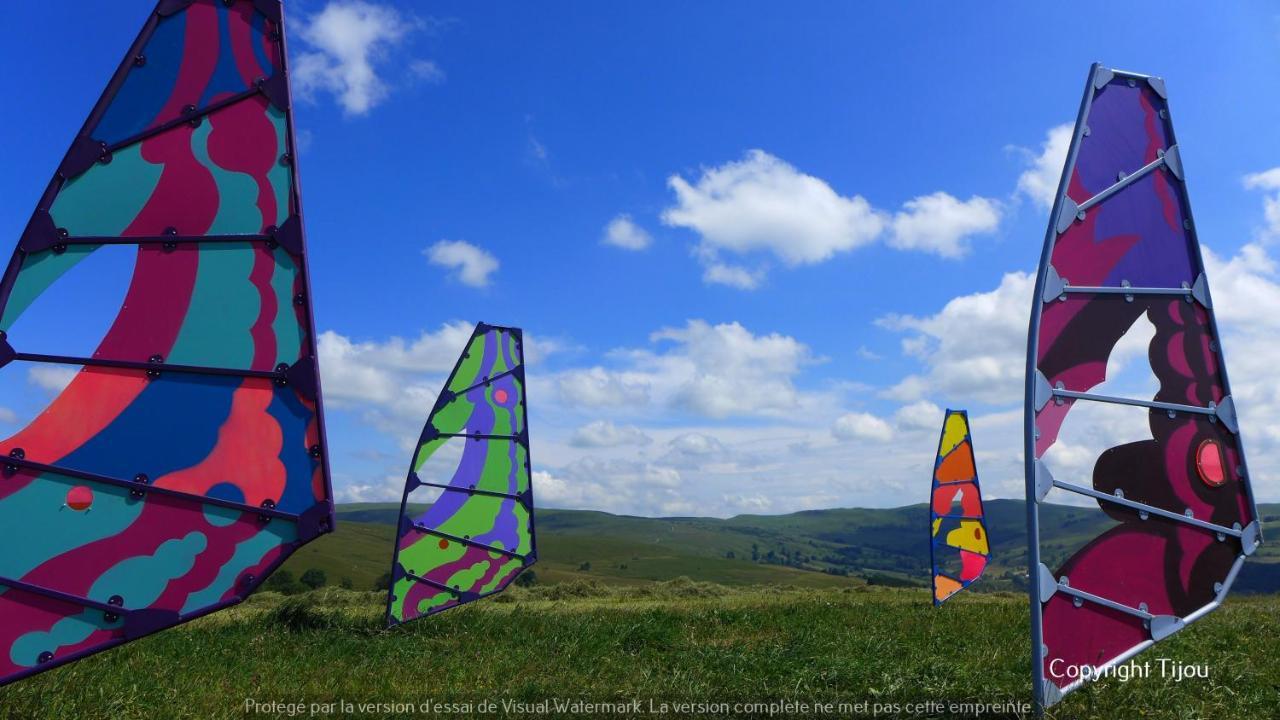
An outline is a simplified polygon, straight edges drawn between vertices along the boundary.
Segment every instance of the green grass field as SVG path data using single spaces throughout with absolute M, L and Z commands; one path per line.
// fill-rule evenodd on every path
M 503 712 L 501 701 L 641 702 L 639 717 L 656 717 L 648 703 L 729 703 L 698 714 L 671 709 L 667 717 L 771 716 L 767 708 L 741 708 L 736 703 L 809 703 L 808 712 L 773 712 L 772 717 L 1020 717 L 1009 705 L 1030 699 L 1026 595 L 1001 590 L 1018 584 L 1024 559 L 1022 503 L 994 500 L 986 508 L 995 555 L 983 581 L 936 611 L 929 602 L 923 507 L 876 510 L 831 510 L 726 519 L 629 517 L 582 511 L 540 510 L 537 583 L 391 631 L 381 629 L 384 595 L 367 591 L 388 568 L 398 505 L 340 505 L 338 530 L 297 551 L 284 568 L 297 576 L 309 569 L 323 570 L 331 587 L 347 579 L 357 592 L 332 588 L 290 597 L 263 591 L 241 606 L 0 689 L 0 718 L 465 717 L 479 715 L 481 700 L 499 703 L 490 717 L 591 717 L 602 712 Z M 1209 679 L 1174 680 L 1158 677 L 1099 685 L 1076 693 L 1049 716 L 1056 718 L 1278 718 L 1280 672 L 1272 646 L 1280 628 L 1280 595 L 1236 595 L 1220 610 L 1139 658 L 1209 664 Z M 1052 507 L 1045 553 L 1063 555 L 1110 523 L 1096 509 Z M 1258 587 L 1278 586 L 1280 554 L 1272 543 L 1245 566 Z M 401 713 L 360 710 L 368 702 L 414 704 Z M 1280 507 L 1264 507 L 1270 538 L 1280 533 Z M 949 702 L 995 705 L 996 713 L 958 712 Z M 288 706 L 246 708 L 246 701 L 303 703 L 292 715 Z M 868 578 L 921 585 L 902 590 L 868 585 Z M 833 704 L 829 714 L 815 711 L 818 702 Z
M 767 716 L 766 708 L 736 708 L 737 703 L 784 702 L 833 704 L 829 717 L 872 717 L 877 705 L 886 709 L 878 717 L 1019 717 L 1008 704 L 1028 698 L 1026 600 L 1010 593 L 961 595 L 942 609 L 931 608 L 926 591 L 885 589 L 743 589 L 681 580 L 624 587 L 581 582 L 521 589 L 391 631 L 381 629 L 382 595 L 329 589 L 290 598 L 266 592 L 237 608 L 0 689 L 0 718 L 118 718 L 291 717 L 287 707 L 247 712 L 246 701 L 302 703 L 294 717 L 474 717 L 481 701 L 499 703 L 493 715 L 512 717 L 587 717 L 609 713 L 501 713 L 502 701 L 533 703 L 555 699 L 642 704 L 640 716 L 649 716 L 650 703 L 727 703 L 726 712 L 690 713 L 703 717 Z M 1209 679 L 1113 679 L 1074 694 L 1048 716 L 1056 718 L 1178 718 L 1275 717 L 1280 668 L 1271 658 L 1280 622 L 1280 602 L 1270 596 L 1233 599 L 1224 608 L 1139 658 L 1209 664 Z M 995 704 L 1000 712 L 979 715 L 948 711 L 956 702 Z M 360 702 L 413 704 L 407 712 L 360 712 Z M 926 702 L 943 703 L 941 712 L 923 716 L 909 711 Z M 423 703 L 454 703 L 456 712 Z

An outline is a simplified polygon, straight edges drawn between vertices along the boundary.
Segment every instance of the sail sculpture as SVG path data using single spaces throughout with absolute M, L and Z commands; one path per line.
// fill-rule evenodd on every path
M 518 329 L 479 323 L 434 405 L 413 456 L 402 500 L 398 536 L 393 560 L 386 618 L 389 627 L 426 616 L 502 591 L 537 559 L 529 455 L 522 332 Z M 410 503 L 433 501 L 424 511 L 411 518 Z
M 0 444 L 0 684 L 54 667 L 234 604 L 252 592 L 293 550 L 331 528 L 332 515 L 294 153 L 281 9 L 279 0 L 162 0 L 152 13 L 67 153 L 33 213 L 0 283 L 0 364 L 71 370 L 71 381 L 30 424 Z M 75 271 L 110 251 L 133 255 L 133 272 L 94 280 L 118 281 L 125 297 L 103 337 L 73 337 L 54 326 L 32 334 L 21 321 L 31 307 L 111 309 Z
M 938 606 L 960 590 L 968 587 L 980 577 L 989 560 L 990 549 L 967 412 L 947 409 L 933 472 L 930 515 L 931 526 L 930 543 L 934 606 Z
M 1028 347 L 1025 428 L 1034 693 L 1042 708 L 1213 610 L 1224 600 L 1245 558 L 1257 549 L 1261 537 L 1218 331 L 1184 179 L 1184 169 L 1169 114 L 1165 84 L 1161 79 L 1094 66 L 1090 72 L 1044 247 L 1035 291 Z M 1145 414 L 1151 438 L 1107 448 L 1096 460 L 1091 481 L 1076 477 L 1054 477 L 1043 456 L 1055 443 L 1067 414 L 1080 403 L 1116 403 L 1121 411 Z M 1053 571 L 1040 561 L 1038 504 L 1054 489 L 1093 499 L 1118 524 L 1089 542 Z M 1143 316 L 1155 327 L 1147 358 L 1159 388 L 1153 399 L 1097 395 L 1090 390 L 1104 381 L 1109 356 L 1119 339 Z

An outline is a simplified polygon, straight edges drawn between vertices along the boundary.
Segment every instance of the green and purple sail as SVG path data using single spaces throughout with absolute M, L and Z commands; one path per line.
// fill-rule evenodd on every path
M 69 367 L 72 379 L 39 415 L 0 446 L 0 685 L 60 665 L 215 611 L 244 599 L 297 548 L 331 528 L 332 511 L 296 169 L 280 0 L 162 0 L 148 18 L 42 195 L 0 281 L 0 367 Z M 88 337 L 38 319 L 101 314 L 111 322 L 102 334 Z M 97 264 L 114 253 L 126 252 L 132 271 Z M 95 293 L 113 283 L 121 294 L 108 299 Z
M 503 590 L 536 559 L 528 437 L 522 333 L 519 329 L 479 323 L 433 407 L 414 454 L 403 497 L 387 607 L 387 624 L 392 626 L 448 609 Z M 431 504 L 421 513 L 410 511 L 424 502 Z

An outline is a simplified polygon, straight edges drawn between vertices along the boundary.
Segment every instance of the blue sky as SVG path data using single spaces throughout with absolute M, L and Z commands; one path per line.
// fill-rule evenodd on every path
M 1280 501 L 1280 434 L 1264 421 L 1280 412 L 1280 395 L 1266 381 L 1280 310 L 1274 259 L 1280 207 L 1280 101 L 1271 90 L 1280 72 L 1280 13 L 1266 3 L 1136 5 L 1120 20 L 1109 4 L 944 6 L 933 3 L 494 3 L 295 0 L 287 3 L 306 223 L 338 498 L 397 499 L 412 439 L 474 319 L 523 326 L 530 337 L 533 451 L 538 495 L 546 504 L 658 515 L 788 511 L 807 507 L 899 505 L 924 500 L 942 406 L 972 408 L 987 493 L 1020 496 L 1020 376 L 1030 284 L 1066 139 L 1090 62 L 1166 76 L 1201 236 L 1213 254 L 1210 269 L 1259 494 Z M 136 0 L 104 13 L 91 3 L 15 3 L 1 32 L 11 103 L 0 118 L 7 149 L 0 171 L 0 230 L 16 240 L 44 184 L 152 3 Z M 38 408 L 59 381 L 13 366 L 1 380 L 11 426 Z

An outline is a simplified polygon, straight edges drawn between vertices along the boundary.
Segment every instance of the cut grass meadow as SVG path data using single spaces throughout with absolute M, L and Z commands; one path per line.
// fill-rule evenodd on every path
M 679 580 L 624 586 L 585 581 L 512 589 L 505 594 L 389 631 L 381 629 L 383 595 L 330 588 L 292 597 L 264 592 L 238 607 L 0 689 L 0 718 L 463 717 L 477 715 L 480 701 L 494 701 L 496 716 L 559 717 L 609 715 L 607 707 L 526 713 L 502 712 L 502 700 L 534 704 L 551 699 L 641 703 L 639 715 L 649 716 L 650 703 L 728 703 L 724 712 L 689 713 L 707 717 L 768 716 L 769 707 L 733 707 L 737 703 L 784 702 L 846 704 L 849 710 L 829 717 L 870 717 L 876 705 L 900 709 L 877 717 L 967 717 L 947 703 L 970 702 L 998 708 L 979 717 L 1020 717 L 1010 703 L 1026 702 L 1029 692 L 1026 600 L 1014 593 L 963 594 L 936 610 L 923 589 L 738 587 Z M 1270 595 L 1231 599 L 1223 608 L 1138 659 L 1208 664 L 1210 678 L 1179 681 L 1157 676 L 1125 682 L 1111 679 L 1071 695 L 1049 718 L 1190 718 L 1275 717 L 1280 696 L 1280 669 L 1274 661 L 1274 639 L 1280 629 L 1280 602 Z M 360 712 L 360 702 L 413 704 L 413 712 Z M 932 714 L 908 713 L 907 706 L 928 701 L 944 703 Z M 302 704 L 293 715 L 285 704 L 269 710 L 269 702 Z

